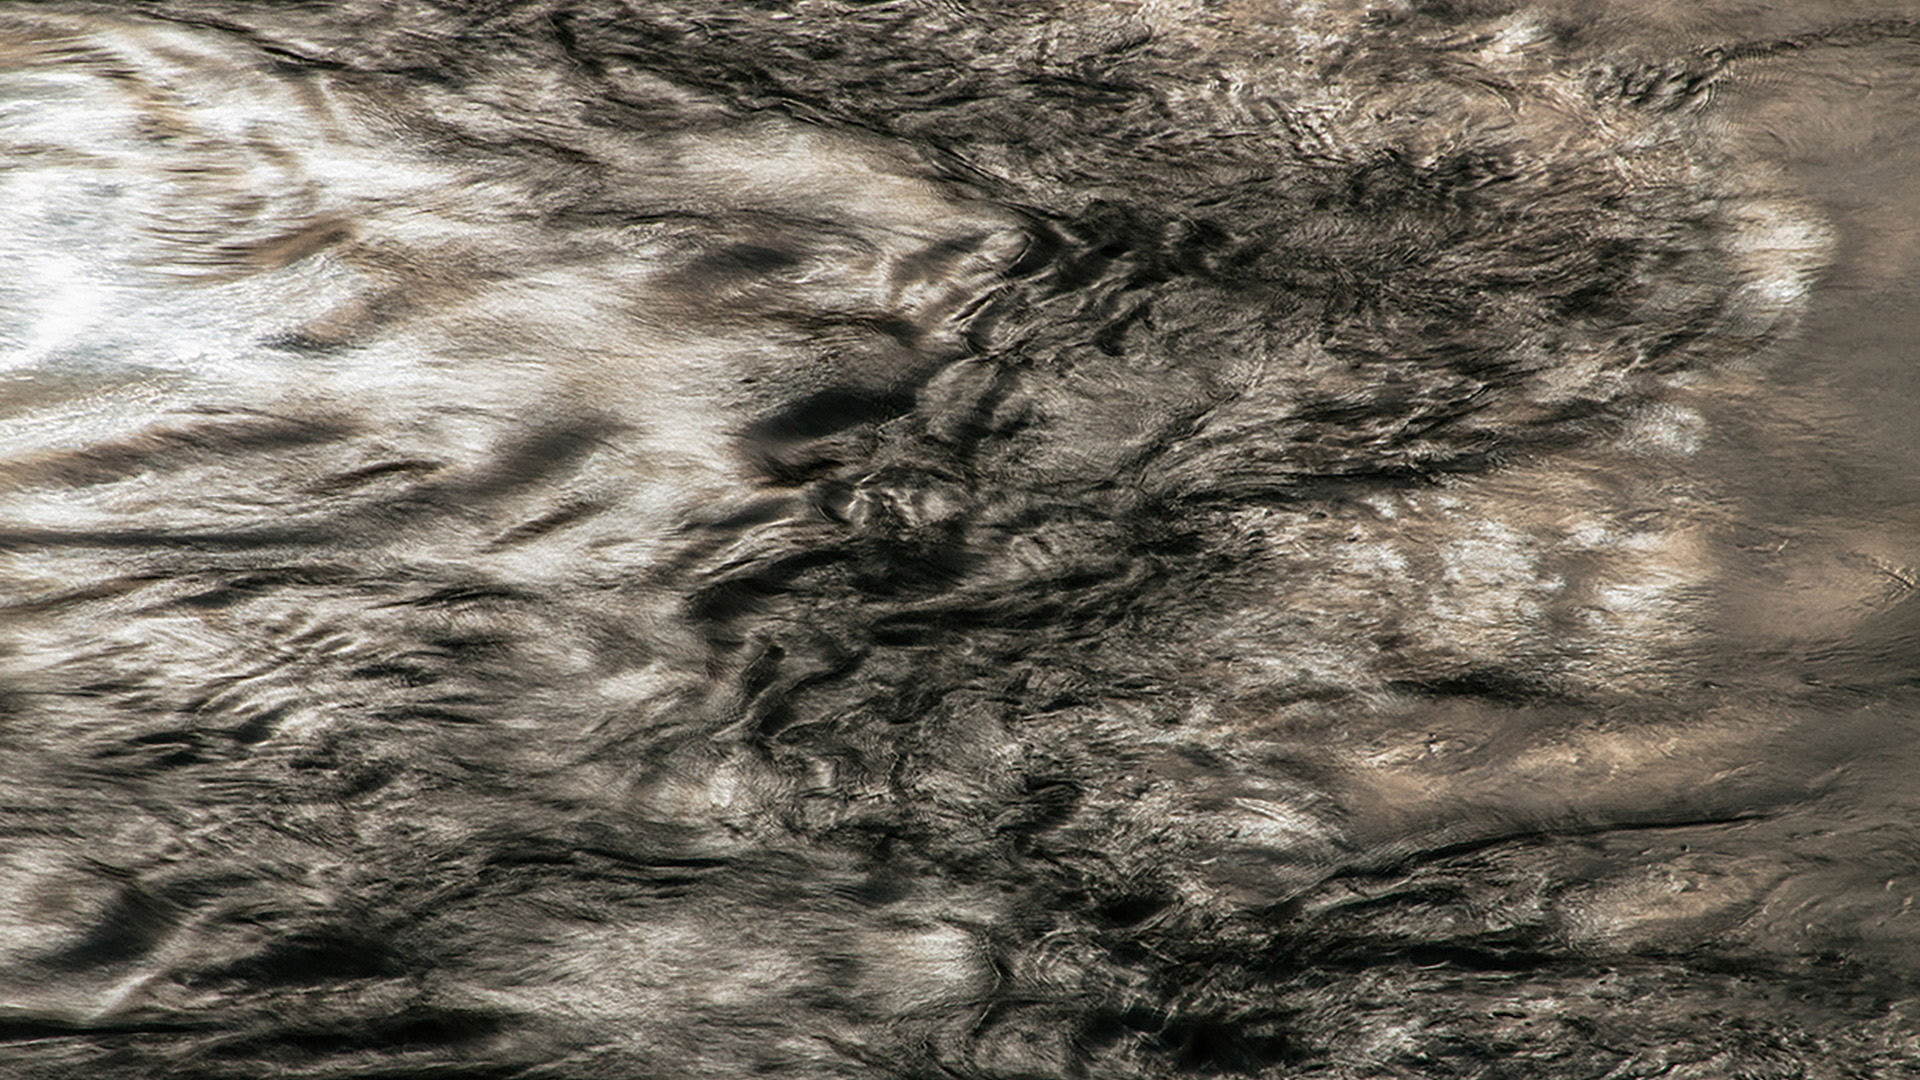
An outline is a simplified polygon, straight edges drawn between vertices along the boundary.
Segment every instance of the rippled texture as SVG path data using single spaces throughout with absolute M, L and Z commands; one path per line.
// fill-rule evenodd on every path
M 1920 23 L 1911 2 L 1241 1 L 282 3 L 187 1 L 0 8 L 0 1074 L 22 1077 L 1908 1077 L 1920 1075 L 1920 421 Z

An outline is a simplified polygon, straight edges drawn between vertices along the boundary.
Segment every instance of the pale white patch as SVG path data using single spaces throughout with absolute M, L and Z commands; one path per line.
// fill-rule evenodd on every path
M 1736 270 L 1744 279 L 1727 304 L 1734 333 L 1758 335 L 1798 315 L 1816 278 L 1829 261 L 1836 241 L 1831 227 L 1781 199 L 1755 197 L 1738 203 L 1729 214 L 1734 226 L 1728 245 Z
M 1334 832 L 1322 817 L 1281 801 L 1248 797 L 1240 797 L 1233 800 L 1234 808 L 1244 812 L 1233 815 L 1233 823 L 1242 842 L 1275 849 L 1292 849 L 1306 845 L 1321 846 L 1335 840 Z
M 1644 454 L 1677 457 L 1691 456 L 1699 450 L 1707 431 L 1706 421 L 1698 411 L 1680 405 L 1660 404 L 1639 411 L 1627 423 L 1618 441 L 1621 449 Z

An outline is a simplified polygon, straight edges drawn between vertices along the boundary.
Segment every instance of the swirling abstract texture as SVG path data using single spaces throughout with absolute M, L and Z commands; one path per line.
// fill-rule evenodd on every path
M 0 1076 L 12 1078 L 1516 1078 L 1920 1078 L 1920 8 L 1908 0 L 250 0 L 0 5 Z

